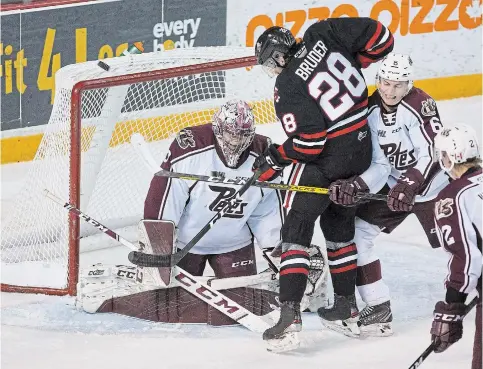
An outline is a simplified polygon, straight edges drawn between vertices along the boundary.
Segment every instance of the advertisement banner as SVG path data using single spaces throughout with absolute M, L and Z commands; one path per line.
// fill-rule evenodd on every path
M 30 127 L 47 124 L 55 96 L 55 72 L 64 65 L 118 56 L 133 42 L 142 41 L 146 52 L 198 46 L 217 46 L 224 45 L 226 41 L 226 3 L 215 0 L 205 0 L 201 8 L 196 0 L 138 0 L 134 2 L 127 0 L 105 2 L 101 1 L 84 3 L 74 6 L 19 11 L 1 12 L 2 31 L 0 45 L 1 67 L 1 89 L 2 131 L 18 128 Z
M 227 39 L 228 44 L 248 46 L 252 47 L 260 34 L 266 29 L 274 25 L 288 27 L 297 37 L 302 37 L 304 32 L 311 24 L 329 17 L 364 16 L 379 20 L 395 34 L 395 52 L 409 53 L 414 61 L 416 79 L 421 80 L 431 79 L 432 85 L 437 86 L 438 98 L 448 98 L 470 96 L 481 91 L 482 55 L 481 51 L 482 39 L 482 0 L 448 0 L 444 1 L 432 0 L 419 1 L 401 0 L 327 0 L 323 1 L 283 0 L 272 0 L 268 1 L 248 0 L 241 2 L 234 0 L 228 0 Z M 363 72 L 369 84 L 373 83 L 377 68 L 376 64 Z M 455 79 L 449 78 L 443 81 L 442 77 L 454 77 L 463 75 L 467 77 Z M 452 93 L 451 88 L 460 90 Z M 437 84 L 444 81 L 449 83 Z

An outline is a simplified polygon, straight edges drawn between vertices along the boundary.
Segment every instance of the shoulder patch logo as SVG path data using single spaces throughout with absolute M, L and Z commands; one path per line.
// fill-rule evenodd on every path
M 451 198 L 446 198 L 436 202 L 435 207 L 435 215 L 437 220 L 447 217 L 451 216 L 453 213 L 453 208 L 454 200 Z
M 176 135 L 176 139 L 180 148 L 182 149 L 186 149 L 189 147 L 193 147 L 193 149 L 196 145 L 193 135 L 192 131 L 187 129 L 183 129 Z
M 436 106 L 436 102 L 431 98 L 425 99 L 427 100 L 422 101 L 421 114 L 424 116 L 432 116 L 436 115 L 436 111 L 437 107 Z

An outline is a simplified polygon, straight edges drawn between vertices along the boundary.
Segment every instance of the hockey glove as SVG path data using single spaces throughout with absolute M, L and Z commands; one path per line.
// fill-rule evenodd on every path
M 415 200 L 415 198 L 420 188 L 424 181 L 424 178 L 420 172 L 416 169 L 410 168 L 399 178 L 395 186 L 389 191 L 387 203 L 389 208 L 393 211 L 401 211 L 408 212 L 412 210 Z
M 363 193 L 368 193 L 369 189 L 367 185 L 362 178 L 357 176 L 344 180 L 338 180 L 332 183 L 329 187 L 329 196 L 331 200 L 335 203 L 339 205 L 348 206 L 353 206 L 361 200 L 357 195 Z
M 279 145 L 271 144 L 264 153 L 256 158 L 252 168 L 253 172 L 259 169 L 263 172 L 262 173 L 259 178 L 260 181 L 270 181 L 278 177 L 282 172 L 285 167 L 292 164 L 292 160 L 284 159 L 281 154 L 278 150 Z
M 438 301 L 435 306 L 433 321 L 430 333 L 431 333 L 431 339 L 433 344 L 434 352 L 439 353 L 444 351 L 455 342 L 462 338 L 463 330 L 463 322 L 466 306 L 464 303 L 447 303 L 442 301 Z

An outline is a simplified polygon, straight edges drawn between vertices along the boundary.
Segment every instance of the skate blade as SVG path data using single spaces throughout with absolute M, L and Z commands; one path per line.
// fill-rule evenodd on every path
M 336 332 L 341 333 L 349 337 L 356 338 L 360 337 L 361 331 L 357 323 L 358 319 L 356 318 L 350 318 L 346 320 L 342 321 L 341 320 L 335 321 L 328 321 L 321 318 L 322 325 L 327 328 Z
M 291 332 L 289 333 L 285 333 L 281 338 L 269 340 L 266 341 L 267 345 L 267 351 L 275 353 L 280 353 L 290 351 L 296 349 L 300 346 L 300 340 L 298 336 L 297 332 Z
M 393 335 L 392 325 L 393 324 L 389 322 L 387 323 L 380 323 L 368 325 L 367 326 L 361 325 L 360 327 L 361 335 L 367 336 L 378 337 L 387 337 Z

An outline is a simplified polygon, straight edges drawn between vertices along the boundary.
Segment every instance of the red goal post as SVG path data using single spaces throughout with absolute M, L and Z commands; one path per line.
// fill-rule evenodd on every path
M 105 60 L 110 67 L 109 71 L 99 68 L 96 61 L 70 65 L 60 69 L 56 75 L 56 94 L 51 116 L 34 160 L 28 164 L 29 169 L 6 220 L 2 224 L 2 291 L 70 295 L 75 295 L 83 243 L 92 250 L 108 247 L 109 243 L 105 238 L 93 236 L 97 231 L 43 196 L 42 192 L 45 188 L 79 208 L 102 223 L 121 232 L 136 224 L 142 217 L 143 201 L 152 175 L 145 169 L 128 141 L 133 133 L 142 133 L 160 164 L 174 133 L 187 126 L 209 123 L 215 110 L 225 101 L 234 98 L 245 99 L 252 107 L 258 124 L 277 122 L 273 107 L 273 80 L 264 74 L 260 68 L 250 68 L 257 63 L 250 48 L 208 47 L 201 48 L 172 50 L 167 52 L 133 55 Z M 136 241 L 136 235 L 130 234 L 131 240 Z M 96 242 L 83 242 L 94 238 Z

